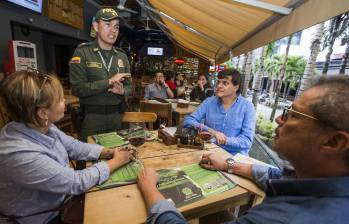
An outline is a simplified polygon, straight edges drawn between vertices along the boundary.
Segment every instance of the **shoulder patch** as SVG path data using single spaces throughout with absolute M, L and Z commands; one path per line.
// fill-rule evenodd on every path
M 78 48 L 86 46 L 88 46 L 92 45 L 92 42 L 85 42 L 87 43 L 82 43 L 78 45 Z
M 70 63 L 73 64 L 80 64 L 81 60 L 81 57 L 73 57 L 72 59 L 71 57 Z

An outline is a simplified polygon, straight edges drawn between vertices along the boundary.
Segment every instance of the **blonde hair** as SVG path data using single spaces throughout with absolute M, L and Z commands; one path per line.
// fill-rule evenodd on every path
M 32 124 L 38 127 L 42 127 L 45 126 L 44 121 L 40 119 L 37 113 L 39 108 L 49 108 L 53 105 L 61 101 L 64 97 L 63 89 L 61 84 L 55 75 L 48 75 L 34 71 L 19 71 L 7 76 L 1 84 L 1 96 L 8 112 L 14 121 L 28 124 Z

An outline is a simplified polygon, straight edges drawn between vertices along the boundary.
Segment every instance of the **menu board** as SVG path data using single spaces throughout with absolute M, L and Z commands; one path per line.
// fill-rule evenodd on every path
M 177 66 L 177 72 L 182 73 L 187 77 L 194 77 L 198 76 L 199 63 L 199 59 L 197 58 L 193 58 L 183 57 L 184 61 L 183 65 L 179 66 Z

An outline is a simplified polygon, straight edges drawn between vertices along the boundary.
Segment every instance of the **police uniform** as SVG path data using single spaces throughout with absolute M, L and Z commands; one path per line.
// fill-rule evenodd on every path
M 112 86 L 109 85 L 109 79 L 117 73 L 130 73 L 130 67 L 127 56 L 121 49 L 114 47 L 109 51 L 99 48 L 97 41 L 80 44 L 75 51 L 70 63 L 70 81 L 73 95 L 80 97 L 80 103 L 83 114 L 83 120 L 81 128 L 80 137 L 81 141 L 86 141 L 88 136 L 90 135 L 115 131 L 121 128 L 121 122 L 124 104 L 124 96 L 130 95 L 132 91 L 131 82 L 128 78 L 123 83 L 125 92 L 123 96 L 108 91 Z M 97 18 L 101 10 L 96 15 Z M 106 15 L 102 13 L 100 16 Z M 107 17 L 111 15 L 106 14 Z

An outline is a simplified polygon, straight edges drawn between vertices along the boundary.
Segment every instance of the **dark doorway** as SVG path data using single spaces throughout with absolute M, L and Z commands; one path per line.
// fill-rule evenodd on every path
M 56 45 L 58 44 L 54 45 L 55 63 L 56 71 L 57 75 L 61 81 L 64 88 L 68 89 L 70 88 L 69 81 L 69 62 L 73 54 L 76 47 L 76 45 Z

